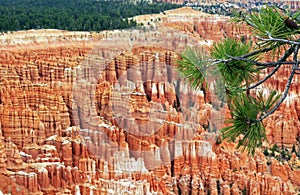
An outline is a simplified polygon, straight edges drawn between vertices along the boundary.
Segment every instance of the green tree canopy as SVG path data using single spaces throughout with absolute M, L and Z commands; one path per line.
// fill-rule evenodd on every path
M 34 29 L 58 29 L 65 30 L 88 31 L 96 31 L 131 28 L 137 26 L 136 22 L 128 19 L 136 15 L 159 13 L 166 10 L 182 7 L 182 5 L 177 5 L 169 3 L 154 1 L 153 3 L 142 1 L 136 1 L 138 2 L 111 0 L 112 1 L 98 0 L 40 0 L 36 1 L 32 0 L 0 0 L 0 32 Z

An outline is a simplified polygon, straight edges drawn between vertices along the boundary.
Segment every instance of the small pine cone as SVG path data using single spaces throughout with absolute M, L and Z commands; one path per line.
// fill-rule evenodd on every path
M 297 29 L 298 27 L 297 23 L 293 20 L 288 18 L 288 19 L 285 20 L 285 25 L 290 28 L 293 29 Z

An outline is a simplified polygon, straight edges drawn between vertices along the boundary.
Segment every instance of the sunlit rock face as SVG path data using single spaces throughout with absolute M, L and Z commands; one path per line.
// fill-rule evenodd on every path
M 178 21 L 163 20 L 163 27 L 156 27 L 96 33 L 82 33 L 51 30 L 47 31 L 27 31 L 2 35 L 0 39 L 2 43 L 0 56 L 0 189 L 5 194 L 148 194 L 239 194 L 245 191 L 249 194 L 295 194 L 299 187 L 299 173 L 297 156 L 293 156 L 289 162 L 268 158 L 259 150 L 253 158 L 234 149 L 235 143 L 216 142 L 218 131 L 223 125 L 224 116 L 229 114 L 225 106 L 215 97 L 211 78 L 206 78 L 211 90 L 192 90 L 188 84 L 182 80 L 176 69 L 180 54 L 188 45 L 207 48 L 214 42 L 222 39 L 224 35 L 235 36 L 233 32 L 237 27 L 228 22 L 226 18 L 210 16 L 211 20 L 205 21 L 196 13 L 188 15 L 187 10 L 179 10 L 177 15 L 194 18 L 200 17 L 200 20 Z M 298 89 L 296 81 L 291 90 L 290 97 L 271 118 L 266 120 L 269 142 L 289 147 L 297 144 L 298 130 Z M 288 70 L 284 70 L 265 84 L 265 88 L 283 90 L 284 82 L 288 74 Z M 243 28 L 239 36 L 247 36 L 249 30 Z M 170 17 L 176 18 L 176 10 Z

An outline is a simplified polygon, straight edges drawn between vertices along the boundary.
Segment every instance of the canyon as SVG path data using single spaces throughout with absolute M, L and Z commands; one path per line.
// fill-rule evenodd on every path
M 240 194 L 293 195 L 300 192 L 300 162 L 295 152 L 292 152 L 290 160 L 281 160 L 265 155 L 263 150 L 259 148 L 254 157 L 235 149 L 236 143 L 219 142 L 219 129 L 224 126 L 224 119 L 229 115 L 227 107 L 216 96 L 214 90 L 194 90 L 181 78 L 176 69 L 180 54 L 187 47 L 201 47 L 208 49 L 215 42 L 221 41 L 225 37 L 235 37 L 249 39 L 250 30 L 245 26 L 240 26 L 230 22 L 228 17 L 205 14 L 185 7 L 158 15 L 140 17 L 140 21 L 150 21 L 150 24 L 133 29 L 96 32 L 72 32 L 56 30 L 36 30 L 13 32 L 0 35 L 0 189 L 3 194 L 28 194 L 32 195 L 51 194 L 73 194 L 77 195 L 100 194 L 133 194 L 138 195 L 165 194 L 169 195 L 182 194 L 202 195 L 211 194 L 235 195 Z M 286 100 L 275 113 L 264 121 L 268 139 L 263 146 L 269 148 L 275 144 L 290 151 L 294 146 L 296 151 L 300 151 L 300 146 L 297 139 L 300 135 L 300 103 L 299 99 L 300 87 L 297 75 Z M 263 85 L 264 90 L 275 89 L 282 93 L 289 74 L 289 67 L 284 67 Z

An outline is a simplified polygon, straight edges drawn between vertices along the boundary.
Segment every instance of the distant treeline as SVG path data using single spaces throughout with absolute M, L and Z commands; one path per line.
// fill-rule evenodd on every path
M 130 28 L 136 26 L 136 22 L 128 19 L 133 16 L 137 15 L 154 13 L 158 13 L 163 11 L 180 7 L 181 6 L 168 3 L 156 2 L 150 3 L 146 1 L 110 0 L 111 1 L 97 0 L 0 0 L 0 31 L 12 31 L 34 29 L 56 29 L 82 31 L 95 31 Z

